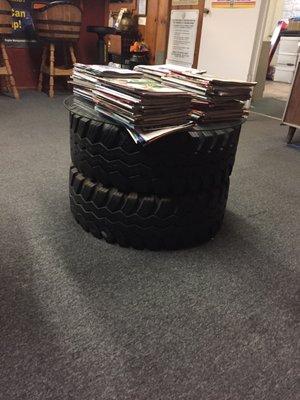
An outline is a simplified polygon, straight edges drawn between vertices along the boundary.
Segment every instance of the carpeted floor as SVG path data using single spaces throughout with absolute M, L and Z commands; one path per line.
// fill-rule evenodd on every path
M 299 213 L 299 151 L 284 144 L 287 128 L 280 126 L 278 121 L 255 115 L 244 126 L 235 169 L 232 177 L 228 211 L 223 229 L 215 240 L 201 247 L 175 252 L 136 251 L 113 246 L 97 240 L 82 230 L 73 220 L 69 211 L 67 186 L 69 161 L 68 134 L 68 116 L 62 104 L 63 97 L 59 96 L 52 100 L 38 93 L 23 92 L 20 102 L 0 96 L 1 173 L 0 214 L 1 237 L 0 242 L 1 275 L 0 280 L 0 398 L 4 400 L 128 400 L 297 400 L 297 359 L 296 355 L 297 323 L 299 319 Z
M 254 112 L 267 115 L 273 117 L 278 118 L 281 120 L 283 117 L 286 105 L 286 101 L 284 101 L 280 99 L 269 97 L 265 97 L 252 103 L 251 108 Z

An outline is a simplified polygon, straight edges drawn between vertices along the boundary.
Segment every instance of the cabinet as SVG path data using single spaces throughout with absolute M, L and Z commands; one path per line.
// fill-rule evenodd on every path
M 288 83 L 292 83 L 297 63 L 299 53 L 300 37 L 296 36 L 281 36 L 278 52 L 278 59 L 277 64 L 275 70 L 274 81 L 276 81 Z

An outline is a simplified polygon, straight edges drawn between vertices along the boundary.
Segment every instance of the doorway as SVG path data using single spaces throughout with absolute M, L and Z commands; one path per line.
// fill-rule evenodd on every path
M 269 48 L 274 46 L 274 53 L 269 66 L 266 79 L 264 83 L 264 89 L 262 97 L 255 100 L 252 105 L 254 111 L 258 113 L 270 116 L 275 118 L 282 119 L 285 108 L 291 89 L 292 82 L 299 55 L 300 43 L 300 31 L 293 30 L 289 24 L 290 18 L 300 17 L 300 0 L 292 0 L 288 2 L 281 0 L 275 0 L 270 3 L 264 38 L 264 43 L 269 43 Z

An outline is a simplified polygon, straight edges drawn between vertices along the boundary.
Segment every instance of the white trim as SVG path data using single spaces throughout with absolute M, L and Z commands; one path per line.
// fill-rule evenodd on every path
M 249 69 L 248 76 L 247 80 L 251 82 L 255 81 L 255 79 L 258 67 L 261 50 L 264 37 L 265 29 L 267 21 L 269 7 L 270 5 L 270 0 L 262 0 L 260 4 L 259 18 L 258 19 L 252 54 Z
M 300 126 L 296 125 L 293 125 L 289 123 L 282 123 L 283 126 L 287 126 L 292 127 L 298 129 L 300 129 Z

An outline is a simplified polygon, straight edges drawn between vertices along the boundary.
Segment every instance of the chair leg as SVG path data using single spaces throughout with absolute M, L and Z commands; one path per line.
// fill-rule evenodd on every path
M 294 135 L 296 131 L 296 128 L 295 127 L 291 127 L 290 125 L 289 129 L 286 141 L 287 141 L 287 144 L 290 144 L 292 142 Z
M 76 64 L 77 61 L 76 58 L 73 45 L 70 45 L 69 47 L 71 59 L 73 65 Z
M 12 91 L 12 90 L 9 78 L 6 74 L 5 79 L 5 83 L 4 87 L 6 91 L 11 93 Z
M 0 45 L 5 68 L 6 66 L 7 74 L 9 79 L 9 83 L 11 87 L 13 95 L 14 95 L 15 99 L 20 99 L 19 94 L 16 86 L 14 77 L 12 73 L 11 67 L 9 61 L 6 50 L 5 45 L 2 41 Z
M 50 69 L 49 88 L 49 96 L 51 99 L 54 95 L 54 74 L 55 56 L 55 46 L 52 42 L 50 45 Z
M 8 81 L 8 77 L 7 75 L 4 75 L 0 76 L 0 91 L 3 92 L 9 92 L 10 90 L 10 85 Z
M 7 87 L 6 82 L 3 76 L 1 76 L 0 79 L 0 92 L 5 92 L 7 91 Z
M 47 45 L 44 45 L 42 54 L 42 58 L 40 70 L 38 84 L 38 91 L 42 92 L 43 82 L 43 70 L 45 66 L 46 62 L 47 54 Z

